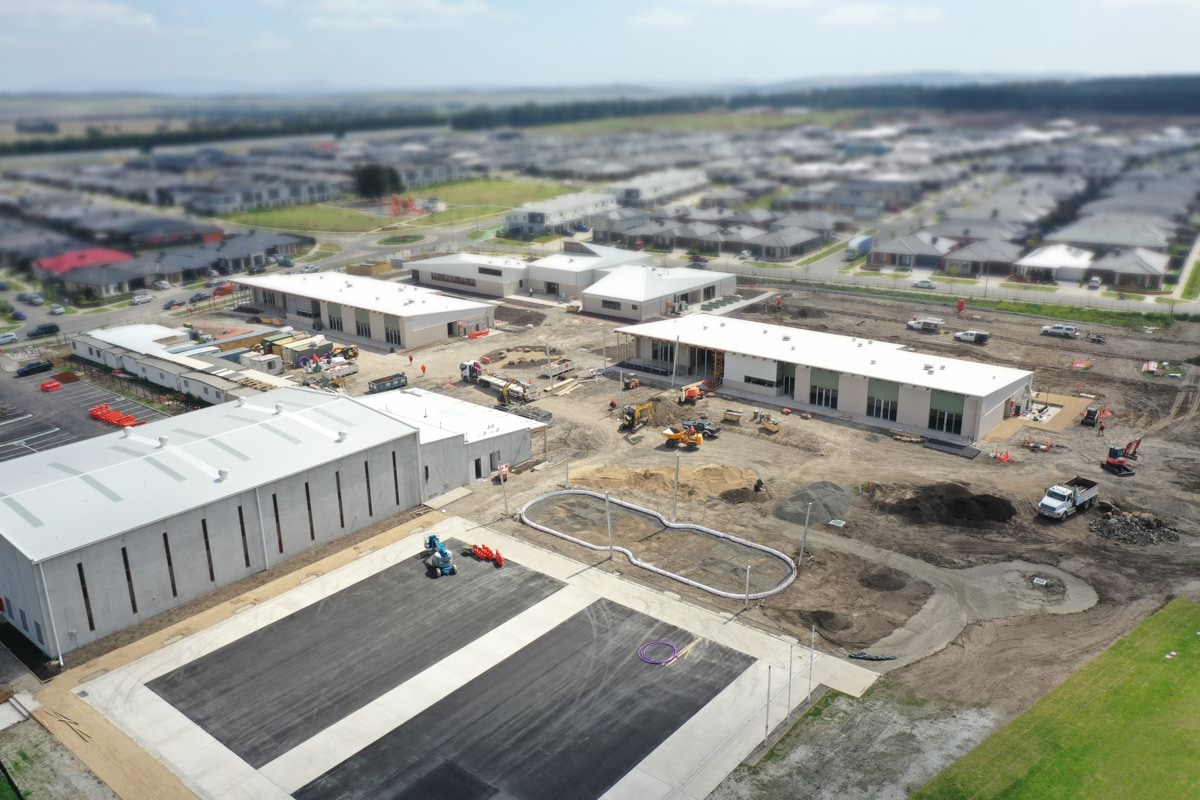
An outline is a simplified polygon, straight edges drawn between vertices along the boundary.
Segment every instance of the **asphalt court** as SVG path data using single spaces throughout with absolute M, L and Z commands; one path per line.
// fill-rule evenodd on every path
M 456 559 L 460 574 L 430 579 L 421 563 L 409 558 L 149 682 L 146 686 L 251 765 L 259 768 L 558 591 L 563 582 L 510 561 L 502 568 L 462 556 Z M 462 544 L 449 539 L 445 546 L 458 550 Z
M 599 798 L 750 666 L 754 658 L 606 599 L 599 599 L 525 647 L 294 793 L 296 800 L 425 800 L 429 798 L 532 800 Z M 646 664 L 636 654 L 643 643 L 656 640 L 668 641 L 681 648 L 696 642 L 686 656 L 665 667 Z
M 0 404 L 0 462 L 43 450 L 51 449 L 77 440 L 81 437 L 57 424 L 44 415 L 6 404 Z

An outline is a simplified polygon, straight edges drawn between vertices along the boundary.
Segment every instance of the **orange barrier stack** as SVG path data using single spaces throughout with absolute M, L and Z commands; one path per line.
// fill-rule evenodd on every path
M 503 567 L 505 561 L 499 551 L 494 551 L 489 547 L 485 545 L 473 545 L 471 549 L 472 555 L 477 559 L 483 561 L 490 561 L 496 564 L 498 568 Z
M 92 408 L 89 413 L 94 418 L 115 426 L 122 427 L 136 426 L 143 424 L 134 417 L 125 413 L 111 409 L 110 405 L 106 403 Z
M 62 386 L 61 382 L 54 380 L 48 380 L 39 385 L 42 392 L 51 392 L 60 390 Z

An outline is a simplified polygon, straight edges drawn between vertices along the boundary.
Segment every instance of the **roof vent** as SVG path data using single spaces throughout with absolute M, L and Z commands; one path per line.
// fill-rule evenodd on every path
M 783 335 L 782 337 L 783 341 L 790 341 L 791 337 L 788 335 Z
M 229 476 L 228 470 L 224 469 L 219 469 L 218 474 L 217 481 L 222 482 L 226 480 Z
M 132 436 L 133 430 L 131 426 L 123 426 L 123 438 L 131 438 Z
M 241 397 L 237 397 L 237 406 L 240 407 L 244 407 L 245 405 L 245 398 Z
M 344 442 L 347 438 L 349 434 L 345 431 L 338 431 L 337 437 L 336 441 L 339 443 Z
M 276 403 L 274 407 L 274 415 L 282 415 L 284 408 L 281 403 Z
M 158 437 L 158 448 L 161 449 L 166 447 L 168 443 L 168 437 L 164 436 Z
M 945 370 L 945 365 L 943 364 L 944 365 L 940 365 L 939 368 L 941 370 Z

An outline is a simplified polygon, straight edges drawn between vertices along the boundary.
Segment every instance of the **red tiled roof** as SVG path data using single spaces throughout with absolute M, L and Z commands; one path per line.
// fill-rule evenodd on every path
M 120 251 L 104 248 L 88 248 L 68 251 L 57 255 L 41 259 L 35 262 L 38 267 L 46 271 L 59 274 L 63 274 L 78 268 L 109 265 L 132 259 L 131 255 Z

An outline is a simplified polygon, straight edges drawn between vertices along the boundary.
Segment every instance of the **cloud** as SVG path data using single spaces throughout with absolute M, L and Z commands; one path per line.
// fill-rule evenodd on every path
M 1145 8 L 1169 8 L 1189 10 L 1200 10 L 1200 0 L 1104 0 L 1103 5 L 1112 8 L 1140 9 Z
M 833 25 L 877 25 L 907 23 L 929 24 L 943 21 L 945 17 L 943 10 L 939 7 L 930 5 L 873 3 L 852 3 L 835 6 L 817 19 L 820 22 Z
M 144 30 L 158 28 L 157 20 L 152 14 L 136 9 L 124 3 L 105 0 L 0 0 L 0 18 L 11 24 L 15 23 L 35 28 L 72 29 L 117 29 Z
M 284 37 L 270 31 L 262 31 L 250 42 L 250 48 L 259 51 L 279 51 L 287 49 L 291 47 L 291 43 Z
M 305 25 L 314 28 L 346 31 L 407 28 L 432 20 L 456 20 L 468 17 L 484 16 L 493 17 L 498 14 L 486 0 L 315 0 L 309 7 L 310 16 L 305 20 Z
M 695 21 L 693 15 L 681 7 L 665 6 L 657 6 L 635 15 L 629 19 L 629 24 L 634 27 L 645 28 L 660 28 L 667 31 L 683 26 L 689 26 Z

